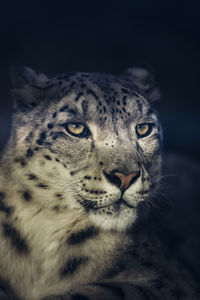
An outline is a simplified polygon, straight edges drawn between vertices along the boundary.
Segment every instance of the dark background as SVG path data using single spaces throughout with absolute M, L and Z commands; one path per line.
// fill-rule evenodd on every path
M 164 144 L 166 149 L 173 149 L 200 159 L 199 111 L 200 107 L 199 91 L 200 65 L 200 15 L 198 1 L 107 1 L 90 1 L 72 1 L 29 1 L 25 2 L 15 1 L 8 1 L 0 7 L 0 146 L 4 144 L 9 131 L 11 102 L 10 95 L 9 66 L 18 63 L 29 66 L 37 70 L 51 75 L 68 71 L 102 71 L 118 73 L 135 64 L 146 63 L 153 67 L 157 82 L 161 89 L 163 96 L 163 100 L 159 105 L 164 131 Z
M 200 280 L 200 263 L 199 259 L 200 247 L 200 211 L 199 190 L 195 187 L 200 186 L 199 181 L 200 174 L 197 161 L 200 161 L 200 136 L 199 132 L 200 90 L 200 12 L 198 1 L 143 1 L 90 1 L 60 1 L 28 1 L 24 2 L 16 1 L 8 1 L 0 7 L 0 149 L 5 143 L 9 133 L 11 108 L 9 67 L 18 63 L 29 66 L 37 71 L 52 75 L 69 71 L 104 71 L 118 74 L 128 67 L 138 64 L 145 63 L 152 66 L 157 82 L 161 89 L 163 97 L 158 105 L 164 130 L 164 148 L 180 154 L 180 159 L 172 159 L 170 163 L 172 167 L 178 163 L 178 176 L 172 184 L 171 194 L 175 201 L 175 208 L 167 214 L 167 209 L 161 210 L 161 217 L 158 217 L 158 228 L 162 228 L 161 234 L 168 242 L 172 250 L 176 252 L 195 273 Z M 186 156 L 194 161 L 189 160 L 185 166 Z M 193 183 L 188 185 L 188 178 Z

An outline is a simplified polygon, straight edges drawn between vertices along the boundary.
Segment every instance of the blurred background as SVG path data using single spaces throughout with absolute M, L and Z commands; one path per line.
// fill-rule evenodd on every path
M 168 193 L 175 202 L 175 208 L 170 210 L 164 206 L 158 219 L 161 235 L 166 239 L 172 250 L 178 254 L 200 279 L 200 262 L 199 258 L 200 248 L 200 209 L 199 188 L 200 136 L 199 132 L 200 108 L 200 15 L 199 1 L 143 1 L 90 1 L 58 1 L 8 1 L 1 4 L 0 11 L 0 150 L 9 136 L 11 107 L 9 67 L 18 63 L 29 66 L 37 71 L 52 75 L 69 71 L 98 71 L 109 72 L 118 74 L 127 68 L 136 64 L 149 64 L 154 71 L 155 77 L 163 96 L 157 107 L 160 113 L 164 131 L 164 149 L 174 153 L 178 153 L 178 158 L 170 158 L 167 162 L 166 174 L 179 174 L 174 181 L 170 177 L 172 189 Z

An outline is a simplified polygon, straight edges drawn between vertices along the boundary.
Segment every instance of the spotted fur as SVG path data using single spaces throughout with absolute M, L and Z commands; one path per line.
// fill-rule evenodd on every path
M 96 73 L 68 73 L 50 79 L 42 74 L 38 74 L 26 67 L 23 72 L 15 70 L 12 75 L 14 103 L 14 111 L 11 135 L 0 162 L 0 278 L 0 295 L 6 299 L 38 300 L 45 299 L 134 299 L 178 299 L 184 295 L 185 299 L 194 299 L 189 277 L 173 262 L 171 269 L 160 244 L 149 229 L 150 225 L 130 234 L 131 227 L 136 228 L 135 224 L 140 204 L 150 201 L 160 182 L 154 179 L 160 175 L 162 134 L 157 112 L 150 106 L 159 96 L 152 77 L 147 71 L 141 68 L 131 68 L 120 76 Z M 84 135 L 79 137 L 69 133 L 68 124 L 75 122 L 83 124 L 87 129 Z M 136 132 L 136 126 L 143 123 L 152 123 L 152 130 L 148 136 L 139 139 Z M 124 184 L 125 189 L 120 188 L 118 173 L 132 176 L 128 183 Z M 182 284 L 186 278 L 187 284 Z

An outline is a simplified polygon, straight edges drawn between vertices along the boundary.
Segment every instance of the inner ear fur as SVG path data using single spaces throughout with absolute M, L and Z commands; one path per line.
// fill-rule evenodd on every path
M 38 105 L 41 100 L 41 89 L 46 85 L 49 80 L 47 76 L 43 74 L 37 74 L 35 71 L 28 67 L 24 67 L 18 66 L 16 67 L 11 67 L 10 72 L 12 87 L 13 105 L 15 110 L 17 111 L 21 111 L 23 112 L 31 109 Z
M 137 89 L 148 101 L 153 102 L 158 101 L 160 98 L 160 92 L 155 83 L 154 77 L 152 72 L 146 68 L 138 66 L 137 66 L 130 68 L 126 69 L 124 73 L 123 72 L 122 77 L 128 81 L 133 84 L 133 86 L 137 88 Z

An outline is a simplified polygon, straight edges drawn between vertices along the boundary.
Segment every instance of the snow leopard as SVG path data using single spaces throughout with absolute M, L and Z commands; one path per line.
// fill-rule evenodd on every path
M 141 67 L 131 67 L 118 76 L 104 73 L 70 72 L 52 77 L 37 73 L 28 67 L 13 69 L 11 75 L 12 83 L 13 109 L 12 126 L 9 139 L 1 154 L 0 167 L 0 299 L 36 300 L 71 299 L 75 300 L 102 299 L 134 299 L 138 300 L 153 299 L 199 299 L 191 274 L 175 259 L 168 254 L 162 243 L 155 234 L 153 222 L 148 218 L 140 222 L 142 206 L 152 201 L 160 186 L 161 168 L 162 130 L 158 114 L 154 107 L 154 102 L 161 98 L 153 77 L 149 71 Z

